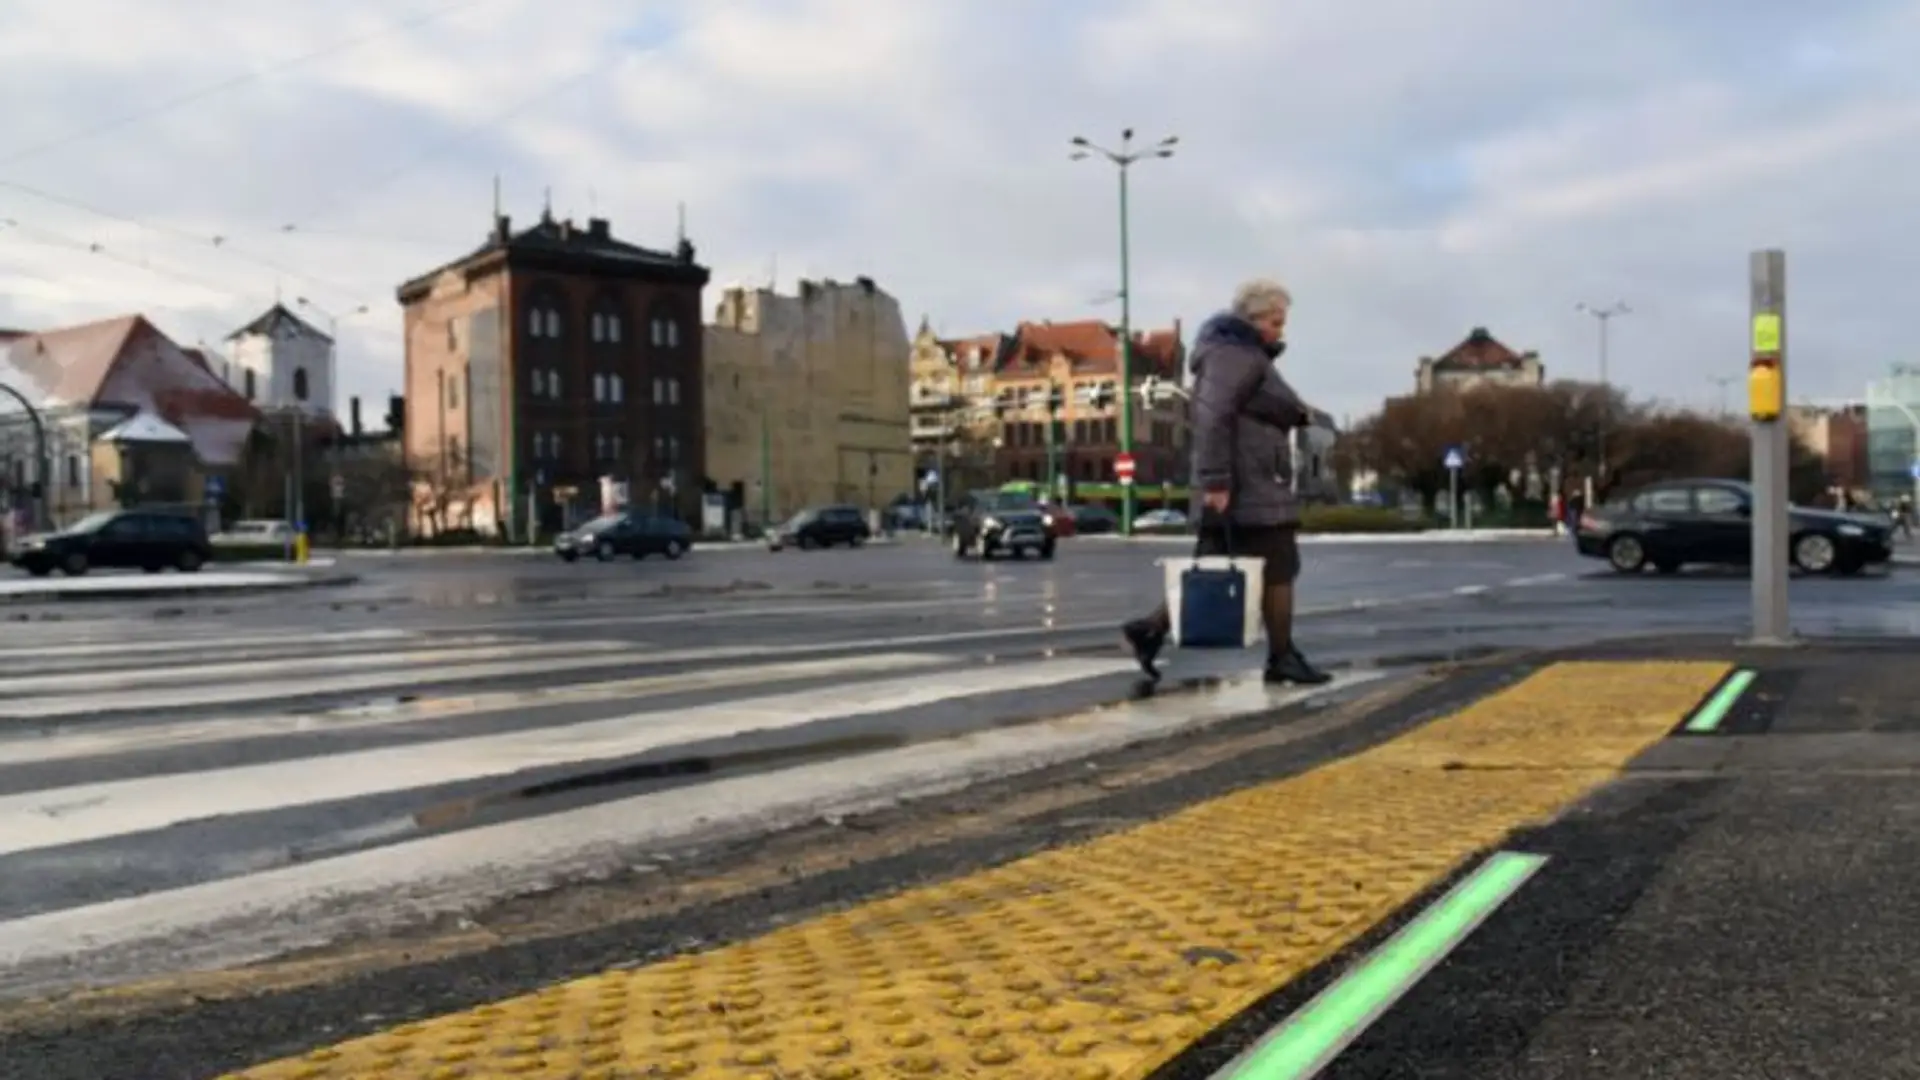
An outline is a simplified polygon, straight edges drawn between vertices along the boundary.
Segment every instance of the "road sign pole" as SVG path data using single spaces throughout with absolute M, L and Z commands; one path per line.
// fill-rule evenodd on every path
M 1460 504 L 1459 495 L 1459 467 L 1452 467 L 1448 469 L 1449 481 L 1449 528 L 1458 528 Z
M 1785 256 L 1781 250 L 1764 250 L 1750 254 L 1751 344 L 1749 387 L 1751 425 L 1752 525 L 1752 645 L 1790 645 L 1791 641 L 1788 600 L 1789 560 L 1789 427 L 1784 413 L 1787 400 L 1785 282 Z

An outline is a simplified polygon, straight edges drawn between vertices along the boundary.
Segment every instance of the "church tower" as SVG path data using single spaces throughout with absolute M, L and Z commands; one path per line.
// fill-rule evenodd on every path
M 334 413 L 335 373 L 334 342 L 329 336 L 277 302 L 264 313 L 228 336 L 229 383 L 249 400 L 266 411 L 297 410 L 309 416 L 331 418 Z

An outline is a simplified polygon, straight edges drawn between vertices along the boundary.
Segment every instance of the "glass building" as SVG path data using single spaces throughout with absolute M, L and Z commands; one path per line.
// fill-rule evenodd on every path
M 1869 384 L 1867 390 L 1867 430 L 1868 483 L 1877 500 L 1914 493 L 1916 486 L 1912 471 L 1916 462 L 1920 462 L 1920 429 L 1920 367 L 1896 364 L 1887 377 Z

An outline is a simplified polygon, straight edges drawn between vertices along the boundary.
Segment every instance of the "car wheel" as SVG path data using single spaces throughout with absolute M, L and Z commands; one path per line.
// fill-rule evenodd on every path
M 678 559 L 684 554 L 686 549 L 682 542 L 676 539 L 669 539 L 663 549 L 663 554 L 670 560 Z
M 797 547 L 802 550 L 812 550 L 815 546 L 815 542 L 813 538 L 808 536 L 801 536 L 797 542 Z
M 565 562 L 572 563 L 576 561 L 578 557 L 577 553 L 572 551 L 561 552 L 559 557 Z
M 1646 565 L 1648 560 L 1643 544 L 1638 536 L 1631 534 L 1621 534 L 1612 538 L 1607 544 L 1607 559 L 1615 570 L 1624 574 L 1640 573 Z
M 53 567 L 47 564 L 37 563 L 27 567 L 27 570 L 30 575 L 37 578 L 43 578 L 48 576 L 53 572 Z
M 615 557 L 616 553 L 612 544 L 608 542 L 602 541 L 596 546 L 595 553 L 597 559 L 604 562 L 610 561 Z
M 89 565 L 85 555 L 77 552 L 67 555 L 62 562 L 62 570 L 67 576 L 74 577 L 82 576 L 88 571 Z
M 191 550 L 187 550 L 180 553 L 175 562 L 176 569 L 183 573 L 194 573 L 200 569 L 204 561 L 199 553 Z
M 1830 537 L 1820 533 L 1806 533 L 1794 538 L 1791 547 L 1791 558 L 1793 565 L 1804 572 L 1818 574 L 1832 572 L 1837 560 L 1835 546 Z
M 865 542 L 866 538 L 861 536 L 854 536 L 849 541 L 849 546 L 855 548 L 861 547 Z
M 1041 547 L 1038 551 L 1039 558 L 1043 560 L 1053 560 L 1055 553 L 1055 543 L 1049 542 Z

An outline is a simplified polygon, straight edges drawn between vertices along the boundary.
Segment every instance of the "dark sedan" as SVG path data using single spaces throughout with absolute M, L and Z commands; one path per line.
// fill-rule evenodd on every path
M 80 576 L 92 568 L 140 569 L 153 574 L 170 567 L 186 573 L 196 572 L 212 558 L 211 545 L 200 519 L 189 513 L 150 509 L 104 511 L 91 514 L 61 531 L 22 538 L 9 555 L 11 563 L 35 576 L 45 576 L 57 569 L 69 576 Z
M 585 555 L 592 555 L 603 562 L 625 555 L 639 560 L 654 553 L 676 560 L 692 548 L 692 530 L 684 523 L 672 518 L 635 511 L 622 511 L 601 516 L 557 537 L 554 543 L 555 554 L 570 563 Z
M 852 505 L 834 505 L 803 510 L 769 533 L 767 539 L 769 549 L 775 551 L 790 547 L 806 550 L 831 547 L 841 544 L 858 548 L 871 538 L 872 531 L 864 512 Z
M 1582 555 L 1604 559 L 1620 573 L 1639 573 L 1648 565 L 1663 573 L 1674 573 L 1687 564 L 1746 565 L 1752 561 L 1752 491 L 1741 481 L 1705 479 L 1666 481 L 1611 501 L 1582 515 L 1575 531 L 1576 547 Z M 1793 506 L 1789 512 L 1789 551 L 1792 565 L 1803 572 L 1848 575 L 1891 560 L 1891 526 L 1886 518 Z

